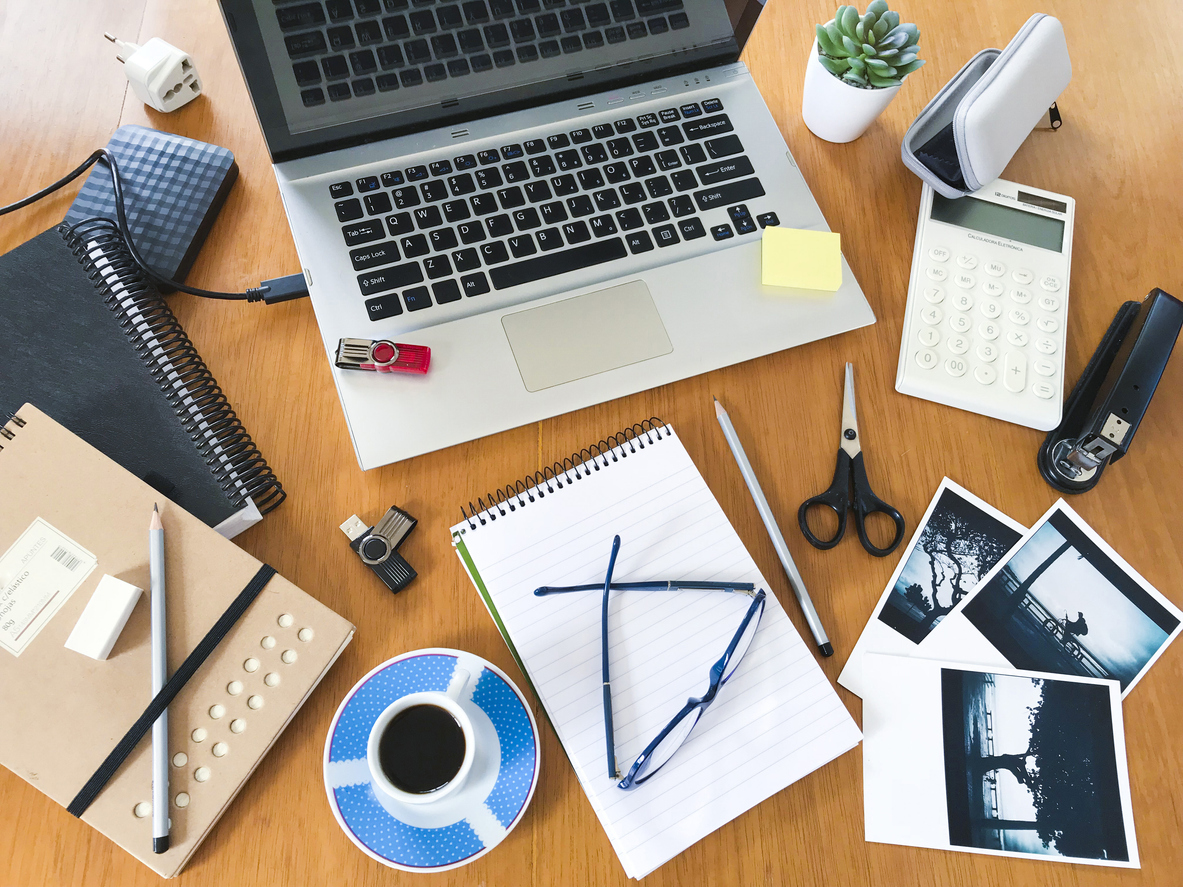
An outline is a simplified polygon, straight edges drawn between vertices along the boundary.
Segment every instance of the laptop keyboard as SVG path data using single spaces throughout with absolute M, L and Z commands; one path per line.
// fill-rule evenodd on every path
M 632 41 L 689 27 L 690 22 L 681 0 L 614 0 L 592 3 L 569 0 L 468 0 L 437 3 L 433 0 L 325 0 L 321 2 L 277 0 L 275 11 L 304 105 L 308 107 L 419 86 L 488 71 Z
M 332 184 L 328 189 L 371 321 L 508 288 L 710 236 L 716 241 L 745 236 L 779 221 L 774 211 L 753 216 L 746 203 L 766 193 L 720 100 L 712 99 L 524 142 L 488 148 L 425 164 Z M 725 207 L 730 221 L 706 229 L 698 214 Z

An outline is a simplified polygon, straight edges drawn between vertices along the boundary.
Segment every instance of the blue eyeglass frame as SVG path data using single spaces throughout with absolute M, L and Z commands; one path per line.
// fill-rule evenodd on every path
M 638 776 L 648 760 L 661 743 L 683 720 L 697 710 L 700 717 L 715 699 L 721 686 L 731 677 L 724 679 L 728 666 L 739 642 L 754 617 L 758 621 L 762 616 L 767 596 L 763 588 L 757 591 L 740 625 L 723 654 L 710 669 L 710 683 L 704 696 L 690 698 L 683 707 L 645 748 L 622 779 L 616 766 L 609 666 L 608 625 L 608 607 L 612 575 L 620 545 L 620 538 L 618 534 L 613 541 L 604 587 L 602 611 L 602 669 L 605 737 L 609 778 L 618 779 L 617 787 L 623 790 L 631 790 L 643 784 L 663 768 L 678 750 L 673 751 L 668 759 L 650 772 Z M 683 744 L 692 732 L 692 727 L 683 738 Z M 728 586 L 744 594 L 750 592 Z

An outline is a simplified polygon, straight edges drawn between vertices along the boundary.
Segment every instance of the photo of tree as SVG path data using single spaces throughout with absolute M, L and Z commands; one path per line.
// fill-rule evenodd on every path
M 1106 685 L 941 668 L 941 681 L 945 776 L 950 841 L 951 845 L 1051 856 L 1124 861 L 1130 860 L 1122 809 L 1110 691 Z
M 935 627 L 977 584 L 1022 536 L 1020 532 L 1008 526 L 952 490 L 945 489 L 905 555 L 905 563 L 879 613 L 879 620 L 913 642 L 919 644 Z
M 965 617 L 1014 667 L 1047 672 L 1116 679 L 1125 690 L 1165 645 L 1180 621 L 1092 539 L 1087 530 L 1062 511 L 1056 510 L 963 609 Z

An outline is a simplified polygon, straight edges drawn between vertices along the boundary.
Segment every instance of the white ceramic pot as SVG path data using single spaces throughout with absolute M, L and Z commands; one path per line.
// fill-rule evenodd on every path
M 897 94 L 902 84 L 887 88 L 861 88 L 845 82 L 825 69 L 819 60 L 816 38 L 811 48 L 806 70 L 803 95 L 802 115 L 807 128 L 821 139 L 836 143 L 847 143 L 860 137 Z

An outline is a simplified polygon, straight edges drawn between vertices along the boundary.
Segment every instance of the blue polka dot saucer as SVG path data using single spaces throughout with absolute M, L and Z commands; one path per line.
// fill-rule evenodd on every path
M 457 650 L 434 648 L 408 652 L 379 665 L 354 686 L 337 710 L 325 742 L 324 777 L 330 806 L 339 824 L 352 841 L 368 855 L 387 866 L 406 871 L 435 872 L 461 867 L 479 858 L 501 843 L 522 818 L 537 785 L 540 766 L 538 729 L 522 693 L 500 669 L 480 657 Z M 473 723 L 476 750 L 473 766 L 463 786 L 447 797 L 426 805 L 403 804 L 373 790 L 366 758 L 368 737 L 380 714 L 392 703 L 408 694 L 429 691 L 446 692 L 455 672 L 467 672 L 471 677 L 457 700 Z

